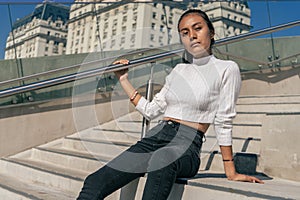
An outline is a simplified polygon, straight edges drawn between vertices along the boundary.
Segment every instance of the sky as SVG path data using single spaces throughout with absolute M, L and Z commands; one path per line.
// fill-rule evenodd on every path
M 300 19 L 299 8 L 300 10 L 300 1 L 296 0 L 279 0 L 275 1 L 267 0 L 249 0 L 249 6 L 251 10 L 251 23 L 252 29 L 249 31 L 254 31 L 268 27 L 286 23 L 294 21 L 299 21 Z M 0 14 L 1 18 L 0 23 L 0 60 L 4 59 L 5 45 L 7 37 L 11 29 L 10 19 L 13 24 L 17 18 L 21 18 L 31 13 L 36 5 L 36 4 L 44 1 L 42 0 L 13 0 L 15 1 L 0 0 Z M 298 27 L 291 28 L 287 30 L 278 32 L 273 34 L 274 37 L 291 36 L 300 35 L 300 26 L 296 26 Z M 72 2 L 72 0 L 51 0 L 57 2 Z M 8 2 L 10 4 L 8 7 Z

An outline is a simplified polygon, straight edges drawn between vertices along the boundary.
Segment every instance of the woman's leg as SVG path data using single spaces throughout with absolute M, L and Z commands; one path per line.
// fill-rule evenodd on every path
M 140 141 L 133 145 L 127 150 L 111 161 L 106 165 L 95 172 L 91 174 L 85 179 L 84 184 L 82 190 L 79 195 L 78 200 L 96 200 L 103 199 L 110 194 L 133 180 L 144 175 L 147 170 L 148 162 L 151 157 L 152 152 L 156 149 L 161 147 L 161 144 L 158 144 L 160 139 L 160 135 L 164 132 L 162 129 L 162 124 L 150 130 L 149 134 L 151 137 L 144 138 Z
M 78 200 L 101 200 L 118 189 L 124 186 L 128 183 L 135 179 L 144 175 L 145 174 L 139 173 L 130 173 L 117 170 L 110 167 L 106 165 L 97 171 L 89 175 L 85 180 L 84 185 L 79 195 Z
M 192 177 L 197 174 L 200 164 L 199 154 L 202 144 L 202 135 L 198 133 L 194 130 L 190 128 L 183 126 L 175 127 L 176 132 L 177 132 L 176 136 L 171 139 L 169 144 L 159 149 L 154 153 L 149 161 L 148 170 L 148 174 L 146 184 L 144 190 L 143 196 L 143 200 L 166 200 L 170 193 L 175 181 L 177 177 Z M 174 129 L 169 129 L 172 133 Z M 169 135 L 173 135 L 168 133 L 167 138 Z
M 197 174 L 199 168 L 200 162 L 198 155 L 193 153 L 189 150 L 187 151 L 190 153 L 186 153 L 181 157 L 167 166 L 157 170 L 148 172 L 146 184 L 144 190 L 143 196 L 143 200 L 166 200 L 168 197 L 174 184 L 177 177 L 192 177 Z M 161 160 L 161 156 L 152 158 L 155 159 L 155 162 L 165 162 Z

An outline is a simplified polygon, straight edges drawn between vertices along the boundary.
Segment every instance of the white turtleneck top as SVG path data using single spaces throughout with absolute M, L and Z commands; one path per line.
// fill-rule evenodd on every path
M 241 84 L 241 80 L 239 68 L 235 62 L 222 60 L 216 58 L 212 55 L 198 59 L 194 59 L 192 64 L 178 64 L 166 78 L 165 84 L 158 94 L 156 94 L 151 102 L 142 97 L 135 108 L 144 116 L 148 119 L 152 119 L 162 114 L 166 117 L 175 118 L 181 120 L 200 123 L 209 123 L 214 124 L 215 131 L 219 145 L 228 146 L 232 145 L 232 121 L 236 114 L 235 107 Z

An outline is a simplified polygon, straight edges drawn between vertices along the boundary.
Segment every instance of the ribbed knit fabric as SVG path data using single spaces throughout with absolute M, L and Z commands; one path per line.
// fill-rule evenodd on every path
M 142 97 L 135 108 L 148 119 L 152 119 L 162 114 L 166 117 L 169 117 L 192 122 L 205 123 L 213 123 L 219 145 L 227 146 L 232 145 L 232 121 L 236 114 L 235 105 L 238 97 L 241 84 L 241 80 L 239 68 L 235 62 L 222 60 L 216 58 L 212 55 L 202 58 L 193 60 L 193 64 L 178 64 L 166 78 L 165 84 L 159 93 L 156 94 L 151 102 Z

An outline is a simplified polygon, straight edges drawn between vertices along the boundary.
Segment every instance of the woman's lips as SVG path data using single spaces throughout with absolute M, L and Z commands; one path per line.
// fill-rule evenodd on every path
M 191 44 L 191 47 L 195 47 L 200 46 L 200 43 L 199 42 L 195 42 Z

